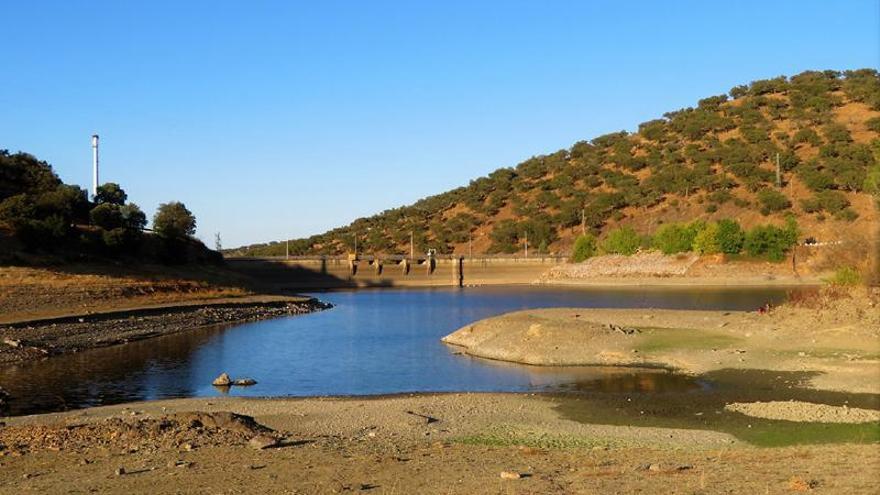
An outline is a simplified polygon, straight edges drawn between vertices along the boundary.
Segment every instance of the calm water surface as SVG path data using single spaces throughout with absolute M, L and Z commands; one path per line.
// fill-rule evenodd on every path
M 36 363 L 0 368 L 0 385 L 13 396 L 12 414 L 24 414 L 150 399 L 222 395 L 209 382 L 224 370 L 234 377 L 249 376 L 260 382 L 254 387 L 232 389 L 229 395 L 268 396 L 354 395 L 441 391 L 527 391 L 569 386 L 575 383 L 594 383 L 611 372 L 607 369 L 583 367 L 549 368 L 514 365 L 461 356 L 438 339 L 473 321 L 513 310 L 541 307 L 587 307 L 751 310 L 765 303 L 784 301 L 786 289 L 579 289 L 524 286 L 456 289 L 374 290 L 315 294 L 336 306 L 328 311 L 228 327 L 216 327 L 124 345 L 58 357 Z

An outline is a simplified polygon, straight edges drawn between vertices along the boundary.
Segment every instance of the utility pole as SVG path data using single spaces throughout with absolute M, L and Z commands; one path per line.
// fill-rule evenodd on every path
M 415 231 L 411 230 L 410 235 L 410 259 L 414 259 L 414 232 Z
M 528 258 L 528 235 L 526 231 L 524 234 L 524 241 L 525 239 L 524 246 L 524 250 L 525 258 Z
M 469 233 L 468 250 L 468 257 L 471 258 L 472 258 L 472 233 Z
M 289 260 L 290 253 L 289 246 L 289 239 L 286 239 L 286 250 L 285 259 L 288 260 Z
M 215 250 L 219 252 L 222 248 L 221 236 L 219 232 L 218 232 L 216 233 L 215 234 Z

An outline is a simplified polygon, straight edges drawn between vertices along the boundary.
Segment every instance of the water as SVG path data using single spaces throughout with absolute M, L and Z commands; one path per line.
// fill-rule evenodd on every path
M 230 389 L 230 395 L 274 396 L 355 395 L 453 391 L 540 391 L 570 386 L 582 389 L 609 383 L 609 376 L 621 376 L 622 370 L 591 367 L 545 368 L 495 362 L 456 354 L 457 349 L 442 344 L 438 339 L 473 321 L 513 310 L 541 307 L 587 307 L 703 309 L 750 309 L 785 299 L 785 289 L 579 289 L 524 286 L 456 289 L 373 290 L 316 294 L 336 307 L 317 313 L 227 327 L 215 327 L 123 345 L 52 358 L 39 362 L 0 368 L 0 385 L 12 395 L 12 414 L 25 414 L 134 401 L 177 397 L 216 396 L 225 393 L 209 383 L 224 370 L 234 377 L 250 376 L 260 382 L 254 387 Z M 625 382 L 636 391 L 703 390 L 707 384 L 624 372 Z M 647 381 L 662 383 L 661 387 L 638 388 Z

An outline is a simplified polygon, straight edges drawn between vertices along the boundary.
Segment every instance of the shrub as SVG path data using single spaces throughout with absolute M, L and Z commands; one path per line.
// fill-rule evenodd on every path
M 744 244 L 745 234 L 743 230 L 737 221 L 729 219 L 722 219 L 717 224 L 717 228 L 716 239 L 721 253 L 729 254 L 737 254 L 741 252 Z
M 698 232 L 694 238 L 692 247 L 694 252 L 701 254 L 716 254 L 721 252 L 721 246 L 718 238 L 720 229 L 717 223 L 711 223 L 706 225 L 703 229 Z
M 601 244 L 601 251 L 608 254 L 613 254 L 632 255 L 640 248 L 640 236 L 630 227 L 621 227 L 610 231 L 607 236 Z
M 867 128 L 872 131 L 875 132 L 880 133 L 880 117 L 873 117 L 875 118 L 868 119 L 865 123 Z
M 753 256 L 758 256 L 765 257 L 772 261 L 779 261 L 783 260 L 788 249 L 792 247 L 796 241 L 790 229 L 786 229 L 771 225 L 759 225 L 750 230 L 745 236 L 744 247 L 747 253 Z
M 840 286 L 853 286 L 858 285 L 861 281 L 861 276 L 855 268 L 846 266 L 848 267 L 840 267 L 831 278 L 827 280 L 831 285 Z
M 658 249 L 665 254 L 672 254 L 689 251 L 691 251 L 696 235 L 703 225 L 695 223 L 689 224 L 670 223 L 664 225 L 657 229 L 653 237 L 653 245 Z
M 595 237 L 590 234 L 583 234 L 577 238 L 574 244 L 572 255 L 572 262 L 581 262 L 595 255 L 597 246 Z
M 763 189 L 757 193 L 757 197 L 763 208 L 770 212 L 776 212 L 790 208 L 791 203 L 785 195 L 774 189 Z

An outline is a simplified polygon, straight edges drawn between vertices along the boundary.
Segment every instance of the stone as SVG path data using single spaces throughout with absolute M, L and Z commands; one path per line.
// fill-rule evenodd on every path
M 248 445 L 252 448 L 259 450 L 261 450 L 278 446 L 280 442 L 278 439 L 272 436 L 260 434 L 253 437 L 249 440 Z
M 659 464 L 653 463 L 651 464 L 649 464 L 647 469 L 650 471 L 656 472 L 660 471 L 661 468 Z
M 232 381 L 227 373 L 223 372 L 218 377 L 213 380 L 212 385 L 217 386 L 230 386 L 232 383 Z
M 516 472 L 506 471 L 502 471 L 499 476 L 503 479 L 508 479 L 512 480 L 515 479 L 519 479 L 522 477 L 520 473 Z
M 121 476 L 127 473 L 124 467 L 118 467 L 115 472 L 116 476 Z
M 244 377 L 246 378 L 238 378 L 233 381 L 232 384 L 236 386 L 251 386 L 257 384 L 256 380 L 255 380 L 251 378 Z
M 16 348 L 20 347 L 21 345 L 21 341 L 16 339 L 6 338 L 4 338 L 3 343 L 11 347 Z

